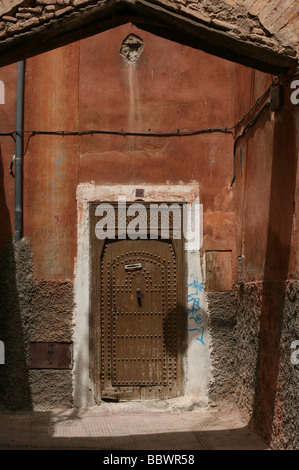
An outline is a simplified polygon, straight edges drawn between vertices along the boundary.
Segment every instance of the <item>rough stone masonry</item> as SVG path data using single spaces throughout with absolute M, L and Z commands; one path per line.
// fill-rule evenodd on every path
M 4 65 L 51 49 L 98 32 L 111 26 L 114 20 L 115 25 L 126 22 L 131 15 L 146 18 L 150 26 L 151 18 L 161 22 L 160 32 L 166 23 L 171 27 L 176 26 L 176 41 L 180 36 L 179 32 L 186 28 L 187 35 L 194 36 L 192 43 L 201 42 L 200 47 L 217 54 L 217 49 L 230 60 L 238 59 L 253 64 L 253 56 L 257 67 L 264 68 L 269 67 L 286 68 L 294 65 L 298 56 L 298 36 L 296 31 L 298 16 L 298 12 L 295 1 L 277 2 L 270 3 L 249 1 L 243 2 L 233 0 L 217 2 L 212 1 L 164 0 L 149 1 L 137 0 L 130 2 L 115 0 L 25 0 L 21 2 L 16 0 L 2 0 L 0 7 L 0 65 Z

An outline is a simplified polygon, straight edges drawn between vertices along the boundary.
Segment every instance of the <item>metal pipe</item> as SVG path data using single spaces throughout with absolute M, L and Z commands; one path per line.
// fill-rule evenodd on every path
M 20 241 L 23 235 L 23 133 L 24 103 L 24 89 L 25 67 L 25 61 L 23 60 L 18 62 L 17 81 L 17 90 L 16 113 L 16 125 L 15 148 L 15 220 L 14 241 L 16 242 Z

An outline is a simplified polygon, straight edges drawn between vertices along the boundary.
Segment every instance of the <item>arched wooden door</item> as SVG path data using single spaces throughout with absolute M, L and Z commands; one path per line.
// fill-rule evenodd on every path
M 182 310 L 182 251 L 178 240 L 139 240 L 110 240 L 100 241 L 95 238 L 93 246 L 95 250 L 93 273 L 93 297 L 91 317 L 91 341 L 93 357 L 92 366 L 92 373 L 96 387 L 96 400 L 105 399 L 109 400 L 163 398 L 176 397 L 182 395 L 182 353 L 184 340 Z

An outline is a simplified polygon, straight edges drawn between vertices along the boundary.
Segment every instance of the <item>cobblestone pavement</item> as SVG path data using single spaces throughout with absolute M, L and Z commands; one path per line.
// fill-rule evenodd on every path
M 106 404 L 86 410 L 80 409 L 56 409 L 35 411 L 26 413 L 0 413 L 0 449 L 88 449 L 111 450 L 262 450 L 268 448 L 240 416 L 235 408 L 208 407 L 189 410 L 183 407 L 167 406 L 159 404 L 150 404 L 132 403 Z

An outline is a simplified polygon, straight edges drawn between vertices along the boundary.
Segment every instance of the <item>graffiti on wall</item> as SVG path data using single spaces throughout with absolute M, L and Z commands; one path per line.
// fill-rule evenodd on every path
M 55 215 L 55 221 L 56 225 L 67 225 L 70 221 L 71 223 L 71 218 L 70 214 L 64 214 L 62 215 Z
M 198 331 L 196 339 L 204 345 L 205 345 L 204 340 L 204 319 L 202 313 L 199 311 L 201 310 L 200 303 L 200 293 L 203 289 L 203 283 L 200 283 L 196 277 L 193 282 L 188 284 L 188 307 L 186 313 L 188 317 L 188 326 L 187 331 Z

